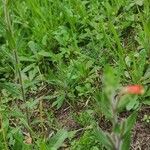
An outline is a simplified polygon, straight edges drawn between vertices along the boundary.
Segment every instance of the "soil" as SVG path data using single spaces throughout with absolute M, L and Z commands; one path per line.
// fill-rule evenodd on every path
M 141 111 L 139 113 L 138 118 L 133 130 L 132 139 L 133 139 L 131 147 L 132 147 L 132 150 L 150 150 L 150 123 L 147 123 L 143 121 L 144 114 L 150 115 L 150 107 L 143 106 L 141 109 Z

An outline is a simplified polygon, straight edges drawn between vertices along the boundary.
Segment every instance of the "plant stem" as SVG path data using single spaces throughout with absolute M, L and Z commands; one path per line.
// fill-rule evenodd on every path
M 113 131 L 112 131 L 115 137 L 114 139 L 115 143 L 114 141 L 115 149 L 116 150 L 120 150 L 122 141 L 120 137 L 122 136 L 120 134 L 116 134 L 114 131 L 114 130 L 119 122 L 118 117 L 117 109 L 119 101 L 121 97 L 121 96 L 120 94 L 117 98 L 113 98 L 112 103 L 113 118 L 112 122 L 113 124 Z
M 19 82 L 21 87 L 19 88 L 21 88 L 22 98 L 24 102 L 25 104 L 27 100 L 26 99 L 24 86 L 22 77 L 21 72 L 19 65 L 20 64 L 19 59 L 17 54 L 17 50 L 14 49 L 15 63 L 16 61 L 17 69 L 16 67 L 19 77 Z M 30 125 L 29 111 L 27 107 L 26 108 L 26 113 L 28 124 Z
M 6 26 L 6 31 L 7 31 L 6 35 L 9 37 L 8 40 L 9 46 L 11 50 L 12 48 L 15 60 L 15 67 L 16 71 L 18 74 L 19 82 L 21 91 L 22 99 L 24 102 L 25 103 L 26 103 L 26 99 L 24 86 L 22 77 L 20 67 L 20 65 L 18 53 L 16 46 L 16 41 L 15 43 L 14 36 L 12 27 L 11 20 L 9 15 L 8 6 L 8 1 L 10 0 L 3 0 L 4 10 L 4 14 Z M 29 112 L 28 108 L 26 108 L 26 112 L 27 120 L 28 124 L 30 124 L 29 117 Z
M 39 107 L 40 115 L 40 120 L 42 133 L 44 133 L 44 129 L 43 125 L 44 127 L 43 118 L 43 100 L 41 99 L 39 103 Z

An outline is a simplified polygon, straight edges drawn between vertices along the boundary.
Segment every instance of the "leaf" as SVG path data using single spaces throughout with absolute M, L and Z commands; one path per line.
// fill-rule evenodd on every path
M 26 72 L 27 72 L 35 67 L 36 64 L 34 63 L 31 64 L 25 67 L 25 68 L 21 71 L 25 73 Z
M 46 34 L 42 39 L 42 43 L 45 47 L 46 46 L 48 37 Z
M 42 150 L 49 150 L 47 145 L 45 141 L 43 140 L 44 141 L 40 141 L 39 144 L 39 149 Z
M 19 149 L 24 150 L 31 150 L 32 149 L 31 145 L 29 145 L 25 143 L 24 144 L 23 138 L 24 138 L 21 132 L 21 131 L 18 130 L 18 131 L 13 132 L 15 131 L 11 131 L 9 139 L 10 138 L 11 140 L 11 137 L 13 141 L 11 142 L 15 142 L 12 147 L 12 149 L 19 150 Z
M 137 111 L 133 112 L 122 124 L 122 128 L 123 126 L 122 131 L 122 137 L 123 141 L 122 145 L 121 150 L 129 150 L 131 141 L 131 131 L 133 127 L 135 124 L 137 115 Z
M 137 97 L 133 97 L 135 98 L 132 98 L 126 106 L 126 108 L 128 111 L 134 109 L 135 109 L 136 105 L 137 107 L 139 103 L 137 100 Z
M 119 102 L 118 107 L 119 108 L 117 108 L 119 112 L 125 109 L 127 105 L 130 101 L 131 100 L 130 96 L 126 95 L 124 97 L 123 96 Z
M 73 139 L 78 131 L 79 130 L 75 130 L 73 131 L 69 131 L 68 136 L 68 137 L 70 140 Z
M 59 109 L 62 105 L 64 101 L 65 97 L 65 94 L 64 94 L 60 96 L 59 96 L 55 102 L 53 102 L 52 107 L 53 107 L 57 105 L 57 109 Z
M 145 49 L 144 49 L 140 51 L 139 55 L 140 57 L 137 65 L 139 66 L 137 66 L 139 78 L 140 80 L 141 78 L 143 75 L 143 74 L 145 67 L 147 55 L 147 53 Z
M 110 97 L 118 87 L 119 86 L 119 82 L 120 76 L 119 70 L 115 69 L 111 68 L 113 67 L 106 66 L 105 69 L 105 73 L 103 78 L 103 82 L 105 86 L 104 85 L 104 90 L 106 94 L 108 97 L 109 99 Z
M 51 52 L 47 52 L 43 50 L 39 52 L 38 55 L 46 57 L 53 57 L 55 55 Z
M 95 150 L 99 150 L 99 148 L 95 146 L 91 149 Z
M 123 142 L 121 148 L 121 150 L 129 150 L 130 148 L 131 138 L 131 134 L 130 133 L 125 136 L 127 137 L 124 137 Z
M 50 149 L 51 150 L 56 150 L 61 147 L 66 138 L 68 138 L 68 132 L 64 129 L 60 130 L 55 134 L 57 135 L 55 135 L 51 138 L 49 143 L 48 146 Z
M 22 105 L 22 107 L 26 108 L 26 107 L 30 109 L 31 109 L 31 110 L 36 108 L 39 102 L 36 98 L 36 100 L 33 99 L 29 99 L 27 102 Z
M 150 79 L 149 81 L 150 75 L 150 66 L 146 71 L 144 75 L 141 79 L 141 80 L 143 84 L 147 84 L 150 83 Z
M 39 45 L 33 41 L 29 41 L 28 44 L 28 45 L 30 49 L 33 53 L 34 54 L 36 54 L 40 49 Z
M 20 94 L 19 86 L 18 85 L 13 83 L 7 82 L 1 83 L 0 81 L 0 89 L 5 89 L 11 94 L 18 97 L 19 95 L 20 97 L 21 92 Z
M 33 133 L 33 132 L 27 121 L 27 120 L 22 117 L 21 119 L 20 117 L 20 122 L 30 131 Z
M 146 100 L 142 102 L 144 103 L 142 104 L 150 105 L 150 100 Z
M 137 113 L 138 112 L 133 112 L 125 121 L 125 130 L 124 134 L 128 134 L 128 132 L 130 132 L 134 125 L 136 121 Z
M 110 119 L 112 118 L 112 111 L 110 107 L 111 105 L 109 101 L 106 96 L 102 93 L 98 93 L 97 92 L 96 97 L 95 99 L 98 105 L 98 110 L 99 108 L 101 112 L 102 111 L 107 118 Z
M 19 58 L 20 62 L 35 62 L 36 60 L 32 58 L 23 56 L 20 56 Z
M 36 76 L 38 72 L 38 70 L 36 66 L 33 70 L 29 71 L 29 77 L 30 81 L 34 81 L 33 80 Z
M 109 138 L 108 137 L 107 135 L 106 137 L 107 133 L 105 132 L 103 132 L 101 128 L 97 127 L 94 132 L 95 134 L 95 136 L 98 141 L 109 149 L 112 150 L 110 149 L 114 149 L 111 147 L 113 147 L 111 143 Z
M 142 6 L 144 4 L 144 0 L 135 0 L 135 4 L 140 5 L 138 6 Z
M 127 66 L 130 67 L 131 63 L 131 60 L 129 56 L 127 56 L 126 58 L 125 56 L 125 61 Z

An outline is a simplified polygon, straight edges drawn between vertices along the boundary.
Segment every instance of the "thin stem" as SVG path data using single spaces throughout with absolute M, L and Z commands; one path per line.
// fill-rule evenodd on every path
M 44 127 L 43 118 L 43 102 L 42 98 L 39 102 L 39 106 L 40 116 L 40 120 L 42 133 L 44 133 L 44 129 L 43 125 Z
M 17 64 L 17 69 L 16 67 L 18 74 L 19 78 L 19 82 L 21 86 L 20 89 L 21 87 L 22 98 L 24 102 L 24 104 L 27 100 L 26 99 L 24 86 L 22 77 L 20 68 L 19 64 L 20 65 L 19 59 L 17 54 L 17 50 L 16 49 L 12 50 L 14 51 L 16 66 Z M 26 113 L 28 124 L 30 125 L 29 111 L 27 107 L 26 108 Z
M 21 89 L 22 99 L 24 102 L 25 104 L 26 100 L 25 91 L 22 77 L 20 67 L 20 63 L 17 49 L 16 48 L 16 43 L 15 43 L 13 31 L 11 21 L 9 14 L 8 7 L 8 0 L 3 0 L 4 9 L 4 13 L 6 25 L 6 31 L 7 31 L 6 35 L 9 37 L 8 40 L 9 46 L 11 50 L 12 48 L 14 55 L 15 61 L 15 65 L 16 71 L 18 74 L 20 86 Z M 28 108 L 26 108 L 26 112 L 27 120 L 28 124 L 30 124 L 29 119 L 29 112 Z
M 121 138 L 121 134 L 116 134 L 114 131 L 114 130 L 119 122 L 118 118 L 118 114 L 117 110 L 120 98 L 121 98 L 122 94 L 119 94 L 119 96 L 115 98 L 114 96 L 112 99 L 112 103 L 111 107 L 112 105 L 113 119 L 112 121 L 113 125 L 113 131 L 112 132 L 114 136 L 113 138 L 115 142 L 114 141 L 115 149 L 116 150 L 120 150 L 122 141 Z

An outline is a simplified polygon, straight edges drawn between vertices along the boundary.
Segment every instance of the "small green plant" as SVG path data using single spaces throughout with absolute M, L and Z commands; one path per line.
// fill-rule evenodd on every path
M 131 85 L 121 88 L 118 89 L 119 80 L 118 79 L 119 77 L 113 69 L 108 67 L 110 69 L 105 69 L 107 70 L 104 79 L 104 89 L 102 95 L 98 98 L 98 102 L 101 106 L 101 110 L 107 119 L 109 119 L 112 125 L 112 128 L 110 133 L 102 131 L 103 130 L 98 127 L 97 126 L 96 134 L 98 139 L 105 145 L 107 149 L 114 150 L 126 150 L 130 148 L 130 144 L 131 140 L 130 141 L 131 136 L 131 132 L 132 128 L 136 122 L 137 110 L 135 110 L 131 113 L 129 117 L 124 119 L 119 118 L 119 114 L 122 110 L 126 108 L 127 104 L 132 100 L 131 98 L 128 100 L 124 97 L 129 94 L 143 94 L 143 87 L 139 85 Z
M 73 105 L 77 104 L 75 100 L 75 97 L 80 97 L 84 96 L 85 97 L 92 93 L 94 89 L 92 86 L 93 84 L 94 86 L 94 80 L 97 76 L 95 72 L 96 72 L 97 68 L 92 66 L 93 64 L 92 60 L 89 60 L 88 57 L 82 56 L 82 55 L 77 57 L 79 58 L 76 60 L 72 60 L 69 65 L 67 65 L 63 63 L 62 64 L 57 66 L 57 74 L 56 76 L 53 72 L 49 73 L 49 76 L 47 76 L 47 82 L 50 84 L 54 85 L 57 89 L 57 91 L 55 92 L 53 97 L 56 98 L 56 99 L 52 105 L 57 107 L 58 110 L 64 103 L 66 101 L 72 105 Z
M 92 150 L 99 150 L 99 149 L 103 150 L 103 145 L 99 143 L 97 143 L 96 139 L 95 141 L 95 136 L 93 131 L 91 130 L 87 130 L 89 131 L 85 131 L 83 135 L 82 135 L 78 141 L 76 141 L 72 142 L 72 144 L 71 149 L 74 150 L 85 150 L 83 149 Z

